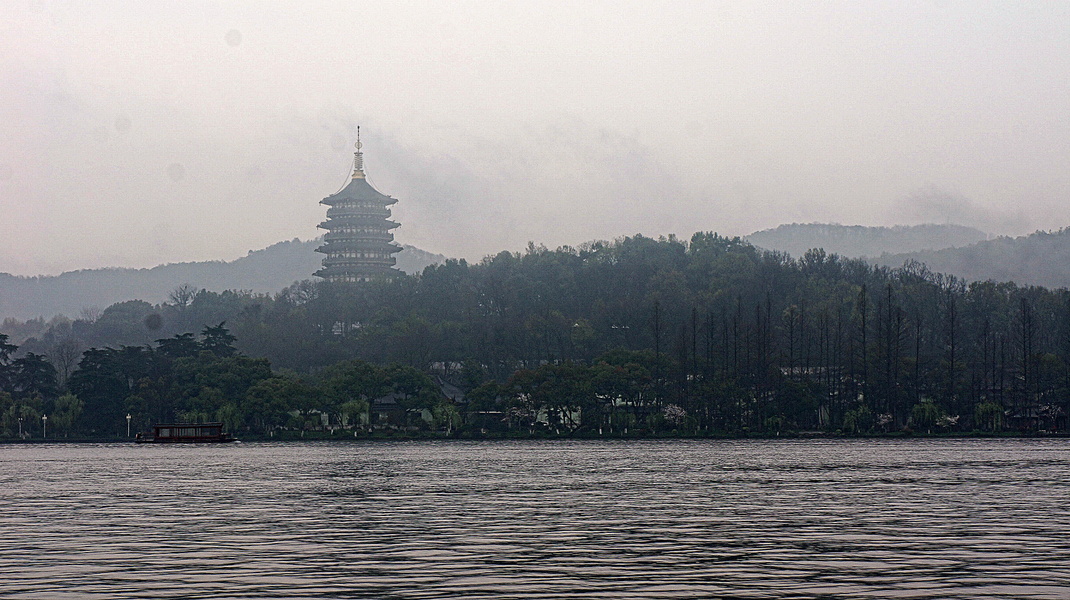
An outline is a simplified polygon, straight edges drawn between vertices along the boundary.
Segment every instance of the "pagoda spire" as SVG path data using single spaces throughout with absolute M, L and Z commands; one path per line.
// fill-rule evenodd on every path
M 354 154 L 354 170 L 352 175 L 352 179 L 365 179 L 365 174 L 363 168 L 363 154 L 361 150 L 362 146 L 360 139 L 360 128 L 358 125 L 357 130 L 357 140 L 355 144 L 356 151 Z

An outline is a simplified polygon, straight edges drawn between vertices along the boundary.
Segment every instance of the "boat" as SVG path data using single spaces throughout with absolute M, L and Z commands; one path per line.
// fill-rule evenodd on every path
M 223 431 L 223 422 L 212 422 L 210 423 L 171 423 L 154 425 L 152 434 L 146 434 L 138 433 L 134 440 L 139 443 L 226 443 L 236 441 L 234 437 Z

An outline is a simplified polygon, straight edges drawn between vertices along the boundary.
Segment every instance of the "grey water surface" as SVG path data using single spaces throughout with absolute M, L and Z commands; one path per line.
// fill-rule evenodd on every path
M 654 598 L 1070 598 L 1070 439 L 1042 440 L 674 441 L 280 443 L 182 446 L 57 444 L 0 446 L 0 598 Z

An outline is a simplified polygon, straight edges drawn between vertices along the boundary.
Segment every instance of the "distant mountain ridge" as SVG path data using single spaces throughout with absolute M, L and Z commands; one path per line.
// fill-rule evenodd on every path
M 1037 285 L 1052 288 L 1070 288 L 1070 228 L 1049 232 L 1039 231 L 1027 236 L 989 238 L 983 231 L 956 225 L 932 225 L 881 227 L 849 226 L 832 224 L 792 224 L 753 233 L 744 239 L 758 247 L 786 252 L 797 258 L 813 247 L 848 257 L 866 257 L 870 263 L 896 268 L 911 260 L 925 263 L 931 271 L 951 274 L 969 281 L 1012 281 L 1020 285 Z M 20 277 L 0 272 L 0 320 L 8 317 L 23 320 L 62 314 L 76 318 L 85 307 L 103 308 L 124 300 L 139 299 L 152 303 L 163 302 L 176 287 L 185 283 L 212 291 L 247 290 L 263 293 L 274 293 L 297 281 L 308 279 L 319 268 L 321 256 L 314 252 L 320 240 L 293 240 L 275 244 L 230 262 L 218 261 L 175 263 L 144 269 L 115 268 L 72 271 L 55 276 Z M 420 273 L 426 266 L 444 262 L 446 257 L 406 245 L 397 256 L 398 268 L 408 273 Z
M 41 317 L 49 318 L 59 314 L 75 317 L 86 307 L 103 308 L 120 301 L 138 299 L 153 303 L 163 302 L 176 287 L 185 283 L 211 291 L 246 290 L 262 293 L 277 292 L 297 281 L 312 278 L 312 273 L 319 268 L 322 256 L 314 251 L 322 242 L 318 239 L 303 241 L 296 239 L 269 246 L 232 261 L 217 261 L 174 263 L 143 269 L 111 268 L 73 271 L 54 276 L 23 277 L 0 273 L 0 318 L 27 319 Z M 397 257 L 397 267 L 407 273 L 419 273 L 428 265 L 444 262 L 446 257 L 405 245 Z
M 1055 289 L 1070 288 L 1070 228 L 1049 232 L 1041 231 L 1025 236 L 991 238 L 980 230 L 957 225 L 928 225 L 879 227 L 815 224 L 790 224 L 756 232 L 744 238 L 760 248 L 785 252 L 797 258 L 812 248 L 822 248 L 828 253 L 866 260 L 880 266 L 899 267 L 910 261 L 924 263 L 930 271 L 953 275 L 967 281 L 982 281 L 1013 282 L 1019 285 L 1036 285 Z
M 752 233 L 744 238 L 752 244 L 765 249 L 785 252 L 795 257 L 802 256 L 808 249 L 821 248 L 828 253 L 851 257 L 876 257 L 886 254 L 897 254 L 965 246 L 989 239 L 989 235 L 979 230 L 959 225 L 928 224 L 908 226 L 879 227 L 815 223 L 803 224 L 794 223 Z
M 1001 237 L 976 243 L 965 247 L 884 255 L 870 260 L 875 264 L 893 267 L 898 267 L 911 260 L 925 263 L 930 270 L 954 275 L 968 281 L 1012 281 L 1020 285 L 1034 285 L 1057 289 L 1070 287 L 1070 227 L 1050 232 L 1040 231 L 1021 237 Z

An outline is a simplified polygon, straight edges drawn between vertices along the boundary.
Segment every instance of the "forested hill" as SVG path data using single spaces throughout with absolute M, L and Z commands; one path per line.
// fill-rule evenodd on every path
M 928 224 L 911 226 L 875 227 L 866 226 L 812 223 L 808 224 L 786 224 L 773 229 L 758 231 L 746 237 L 747 241 L 759 247 L 788 253 L 798 258 L 811 248 L 823 248 L 827 253 L 850 257 L 876 257 L 885 254 L 895 254 L 966 246 L 987 239 L 988 235 L 982 231 L 965 226 Z
M 181 284 L 190 284 L 193 288 L 220 292 L 226 290 L 246 290 L 262 293 L 274 293 L 298 281 L 311 278 L 311 274 L 319 268 L 323 255 L 314 251 L 322 242 L 318 240 L 301 241 L 295 238 L 291 241 L 280 242 L 262 250 L 252 251 L 246 256 L 229 262 L 219 261 L 177 263 L 158 266 L 150 269 L 130 269 L 114 268 L 72 271 L 55 276 L 21 277 L 0 273 L 0 318 L 26 319 L 64 314 L 74 319 L 87 307 L 103 308 L 120 301 L 137 299 L 156 304 L 167 300 L 169 293 Z M 430 253 L 411 246 L 405 246 L 397 256 L 398 268 L 409 274 L 418 273 L 428 265 L 442 263 L 446 257 Z
M 1012 281 L 1020 285 L 1036 285 L 1054 288 L 1070 288 L 1070 228 L 1052 232 L 1039 231 L 1030 235 L 1015 238 L 1001 237 L 963 247 L 880 256 L 871 260 L 876 264 L 897 267 L 909 261 L 917 261 L 926 264 L 930 270 L 954 275 L 969 281 Z
M 288 425 L 290 413 L 325 415 L 342 424 L 351 401 L 372 402 L 391 389 L 405 410 L 447 415 L 435 427 L 452 428 L 451 405 L 473 430 L 498 426 L 526 436 L 546 414 L 548 431 L 676 428 L 698 434 L 799 431 L 998 430 L 1005 427 L 1026 431 L 1065 429 L 1070 403 L 1070 291 L 987 282 L 967 285 L 916 264 L 895 270 L 812 250 L 795 260 L 782 253 L 764 252 L 737 238 L 697 232 L 691 239 L 631 237 L 552 250 L 532 245 L 523 253 L 503 252 L 473 264 L 449 259 L 414 276 L 354 285 L 303 282 L 273 294 L 205 291 L 158 305 L 132 300 L 107 307 L 98 318 L 36 323 L 0 349 L 7 389 L 0 389 L 0 412 L 54 415 L 84 402 L 82 431 L 116 432 L 130 413 L 140 424 L 195 416 L 223 420 L 265 434 Z M 468 394 L 468 404 L 456 406 L 417 372 L 443 378 Z M 9 418 L 0 422 L 10 436 L 19 423 Z M 59 402 L 64 385 L 73 395 Z

